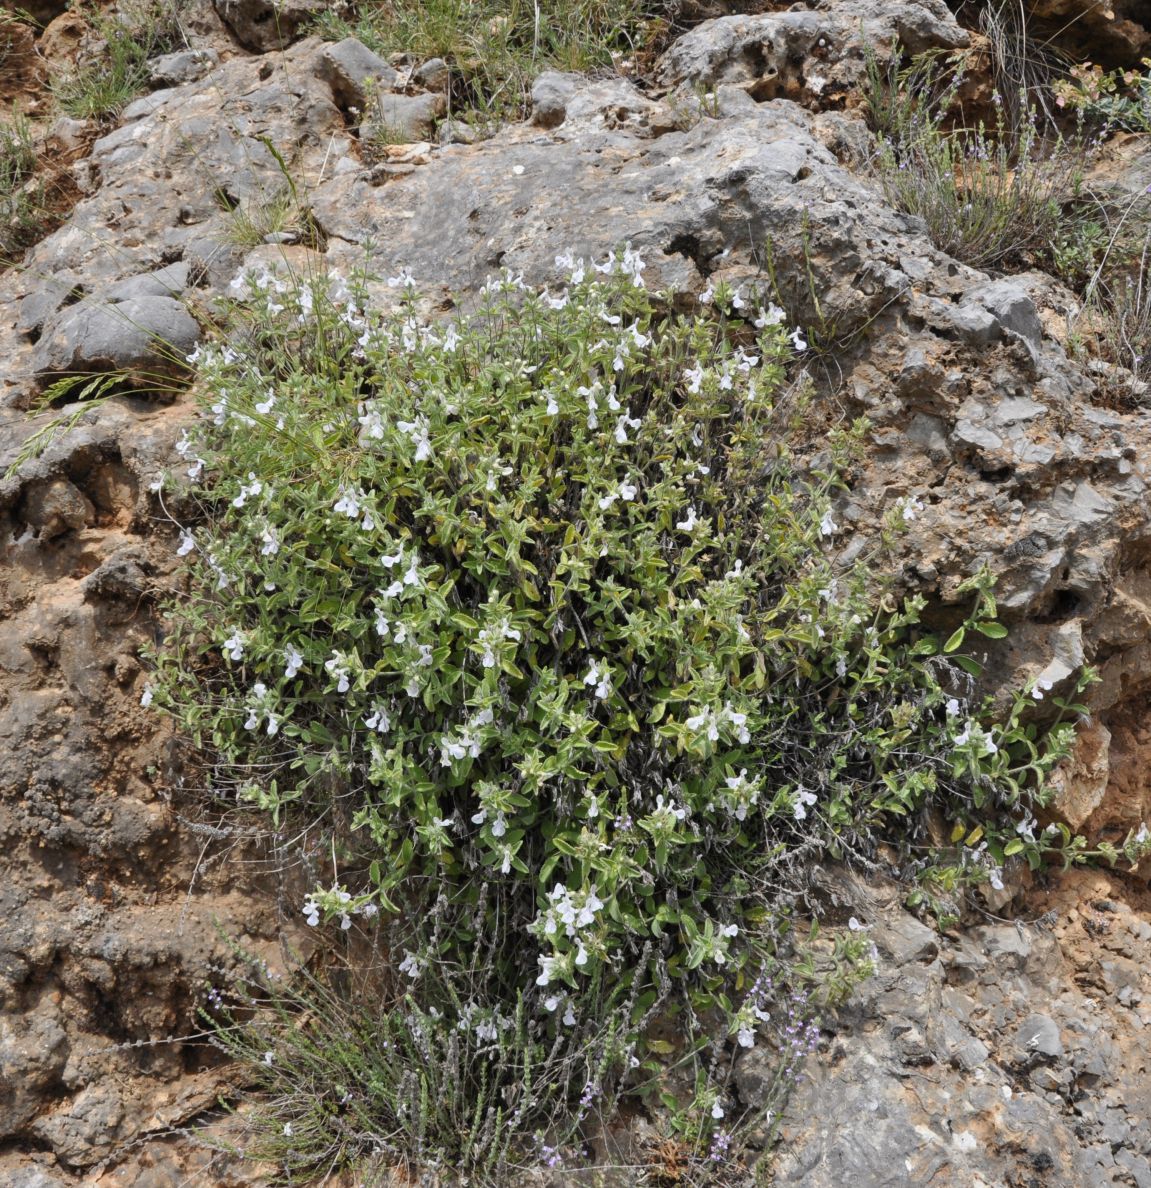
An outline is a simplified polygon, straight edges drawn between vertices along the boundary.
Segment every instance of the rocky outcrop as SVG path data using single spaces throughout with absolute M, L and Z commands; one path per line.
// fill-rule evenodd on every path
M 1145 967 L 1151 941 L 1147 896 L 1105 875 L 1077 873 L 1054 888 L 1029 895 L 1031 922 L 990 922 L 945 939 L 897 909 L 875 884 L 865 892 L 871 906 L 862 919 L 876 946 L 878 973 L 842 1012 L 825 1020 L 824 1059 L 810 1066 L 783 1116 L 773 1182 L 825 1188 L 851 1183 L 871 1186 L 1040 1184 L 1054 1188 L 1088 1188 L 1116 1184 L 1151 1184 L 1151 1132 L 1146 1071 L 1151 1060 L 1151 984 Z M 757 1084 L 749 1071 L 742 1074 L 748 1104 L 755 1105 Z M 835 890 L 857 904 L 865 894 L 842 884 Z M 754 1049 L 742 1058 L 747 1064 L 772 1060 Z
M 984 564 L 993 570 L 1011 637 L 987 656 L 989 679 L 1004 686 L 1042 673 L 1057 689 L 1085 659 L 1100 665 L 1090 724 L 1058 779 L 1063 817 L 1097 835 L 1151 818 L 1145 702 L 1151 683 L 1151 512 L 1147 491 L 1151 412 L 1102 406 L 1092 373 L 1068 357 L 1061 340 L 1072 297 L 1042 274 L 990 278 L 939 253 L 916 222 L 888 208 L 866 174 L 870 134 L 852 115 L 865 38 L 947 49 L 969 38 L 938 0 L 879 5 L 852 0 L 795 11 L 723 16 L 681 37 L 657 68 L 661 87 L 551 73 L 535 84 L 532 119 L 470 145 L 456 123 L 437 132 L 446 81 L 443 62 L 400 72 L 357 43 L 296 39 L 314 5 L 218 0 L 214 7 L 252 58 L 221 39 L 153 63 L 155 84 L 72 170 L 83 195 L 66 223 L 0 279 L 0 470 L 40 426 L 23 411 L 60 373 L 118 368 L 130 373 L 125 391 L 78 417 L 43 456 L 0 483 L 0 744 L 0 827 L 7 853 L 7 936 L 0 944 L 0 1140 L 0 1174 L 65 1184 L 106 1158 L 124 1158 L 124 1175 L 144 1175 L 128 1145 L 209 1105 L 222 1082 L 184 1042 L 229 956 L 211 923 L 270 954 L 290 926 L 276 917 L 262 875 L 237 864 L 250 842 L 187 819 L 179 787 L 200 780 L 140 701 L 147 686 L 139 652 L 155 638 L 155 596 L 179 580 L 159 476 L 191 411 L 187 357 L 218 303 L 247 271 L 368 268 L 382 278 L 409 267 L 432 304 L 464 302 L 501 267 L 534 284 L 558 284 L 557 252 L 597 259 L 627 241 L 644 256 L 647 280 L 684 308 L 721 279 L 779 304 L 821 350 L 806 357 L 817 391 L 810 450 L 845 412 L 870 418 L 869 451 L 835 513 L 844 560 L 861 555 L 890 511 L 915 507 L 901 549 L 903 586 L 925 592 L 942 627 L 960 615 L 958 585 Z M 880 898 L 864 916 L 883 958 L 879 975 L 852 1009 L 829 1021 L 824 1059 L 788 1109 L 777 1171 L 783 1183 L 1008 1183 L 1148 1183 L 1143 985 L 1151 916 L 1141 892 L 1094 874 L 1031 892 L 1033 913 L 1058 912 L 1042 929 L 996 924 L 944 941 Z M 149 1156 L 172 1177 L 203 1171 L 208 1157 L 156 1141 Z M 264 234 L 256 214 L 288 197 L 299 206 L 289 227 Z M 767 1073 L 745 1055 L 736 1084 L 749 1105 Z M 365 161 L 373 103 L 388 145 Z M 146 372 L 164 372 L 167 405 L 145 396 Z M 189 10 L 207 28 L 214 12 L 203 2 Z

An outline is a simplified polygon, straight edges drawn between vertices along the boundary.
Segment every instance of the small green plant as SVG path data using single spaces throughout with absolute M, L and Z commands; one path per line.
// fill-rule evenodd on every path
M 37 159 L 31 126 L 25 117 L 17 113 L 9 120 L 0 121 L 0 269 L 14 262 L 21 250 L 38 237 L 46 218 L 46 197 L 44 184 L 36 174 Z
M 1089 63 L 1079 64 L 1070 68 L 1069 77 L 1053 85 L 1057 106 L 1079 113 L 1109 130 L 1126 130 L 1138 132 L 1151 132 L 1151 58 L 1143 58 L 1143 71 L 1118 69 L 1105 72 L 1100 65 Z
M 453 70 L 452 98 L 457 110 L 472 110 L 491 121 L 518 117 L 526 110 L 532 79 L 547 67 L 584 72 L 607 68 L 634 56 L 665 28 L 656 7 L 645 0 L 576 0 L 575 4 L 549 0 L 392 0 L 387 4 L 358 3 L 351 19 L 333 12 L 323 14 L 317 25 L 322 35 L 333 40 L 353 35 L 382 55 L 401 52 L 418 60 L 442 57 Z
M 97 9 L 88 10 L 90 24 L 103 43 L 101 51 L 82 58 L 74 70 L 54 81 L 52 89 L 59 108 L 77 119 L 113 120 L 131 100 L 146 87 L 148 80 L 147 60 L 172 48 L 179 42 L 178 10 L 172 0 L 142 0 L 137 4 L 126 7 L 116 15 L 108 15 Z
M 894 52 L 885 68 L 873 52 L 868 55 L 868 102 L 871 121 L 880 139 L 873 165 L 886 196 L 897 208 L 922 219 L 937 247 L 976 267 L 1010 267 L 1049 263 L 1052 244 L 1066 240 L 1067 207 L 1078 195 L 1084 171 L 1084 150 L 1079 144 L 1059 137 L 1044 144 L 1033 117 L 1015 132 L 997 95 L 995 125 L 949 126 L 962 115 L 957 102 L 963 74 L 936 54 L 922 55 L 901 67 Z

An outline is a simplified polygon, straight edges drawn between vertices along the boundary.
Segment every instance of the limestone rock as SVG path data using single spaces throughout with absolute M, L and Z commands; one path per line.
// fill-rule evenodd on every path
M 148 62 L 149 79 L 156 87 L 173 87 L 197 81 L 217 65 L 219 61 L 219 55 L 214 49 L 195 49 L 180 51 L 159 56 Z
M 582 79 L 577 75 L 555 71 L 547 71 L 539 76 L 533 84 L 531 94 L 533 123 L 545 128 L 556 128 L 566 119 L 568 103 L 582 85 Z
M 966 47 L 969 39 L 942 0 L 845 0 L 813 10 L 797 9 L 754 16 L 731 16 L 705 22 L 678 39 L 659 62 L 658 77 L 665 86 L 705 87 L 713 89 L 723 84 L 738 84 L 759 100 L 780 99 L 823 101 L 857 87 L 864 74 L 864 46 L 878 47 L 881 52 L 897 38 L 912 52 Z
M 437 120 L 448 108 L 443 94 L 425 93 L 414 95 L 390 94 L 378 94 L 368 110 L 360 133 L 365 141 L 380 144 L 412 144 L 431 138 Z
M 105 304 L 85 304 L 69 307 L 46 326 L 33 358 L 36 372 L 45 380 L 53 376 L 85 372 L 126 371 L 145 379 L 149 377 L 170 378 L 182 376 L 188 371 L 184 360 L 201 338 L 201 329 L 180 302 L 169 296 L 142 296 Z
M 330 86 L 337 105 L 343 110 L 355 107 L 360 113 L 366 113 L 374 96 L 394 85 L 398 78 L 397 72 L 387 63 L 355 38 L 350 37 L 326 47 L 318 53 L 316 60 L 316 74 Z
M 214 0 L 216 10 L 244 48 L 261 53 L 286 48 L 301 36 L 306 25 L 323 12 L 334 7 L 339 10 L 343 5 L 333 5 L 324 0 Z

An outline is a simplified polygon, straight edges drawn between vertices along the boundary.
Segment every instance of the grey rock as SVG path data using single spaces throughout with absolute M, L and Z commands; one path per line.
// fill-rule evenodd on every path
M 938 934 L 908 914 L 901 912 L 893 917 L 882 917 L 875 924 L 872 934 L 879 951 L 889 957 L 897 967 L 914 962 L 934 960 L 939 955 Z
M 43 1167 L 25 1165 L 3 1170 L 10 1188 L 69 1188 L 73 1182 L 71 1177 Z
M 566 118 L 568 104 L 581 86 L 582 80 L 578 75 L 556 71 L 547 71 L 539 76 L 533 83 L 531 94 L 532 110 L 531 117 L 534 124 L 547 129 L 558 127 Z
M 1005 441 L 1000 436 L 984 426 L 965 418 L 960 420 L 955 424 L 952 435 L 953 441 L 960 446 L 970 446 L 982 451 L 993 451 L 1001 449 Z
M 976 930 L 975 935 L 980 942 L 993 967 L 999 969 L 1023 970 L 1032 951 L 1031 939 L 1026 932 L 1012 925 L 995 925 Z
M 188 286 L 189 265 L 184 262 L 178 262 L 155 271 L 128 278 L 111 286 L 100 295 L 101 299 L 108 302 L 117 302 L 139 298 L 156 297 L 178 297 Z
M 467 145 L 474 144 L 479 139 L 479 135 L 474 127 L 459 120 L 447 119 L 440 124 L 439 131 L 439 143 L 445 146 L 454 144 Z
M 337 105 L 344 110 L 355 107 L 360 113 L 366 113 L 373 98 L 396 83 L 399 75 L 391 66 L 356 38 L 351 37 L 324 47 L 317 56 L 315 68 L 318 77 L 329 85 Z
M 1040 1014 L 1032 1014 L 1019 1027 L 1016 1034 L 1016 1045 L 1022 1051 L 1053 1059 L 1061 1059 L 1065 1053 L 1058 1024 L 1048 1015 Z
M 988 1046 L 976 1037 L 971 1036 L 956 1047 L 950 1054 L 950 1060 L 956 1067 L 965 1071 L 971 1071 L 986 1063 L 990 1054 Z
M 39 336 L 46 321 L 67 303 L 82 293 L 80 278 L 71 273 L 43 278 L 20 302 L 16 328 L 20 334 L 31 337 Z
M 1017 276 L 994 281 L 971 290 L 965 300 L 978 304 L 992 316 L 1001 332 L 1022 339 L 1034 356 L 1038 353 L 1042 339 L 1042 327 L 1035 304 L 1028 291 L 1025 281 Z
M 412 96 L 387 94 L 378 95 L 373 103 L 362 127 L 361 135 L 364 140 L 386 143 L 415 143 L 426 140 L 432 136 L 436 120 L 446 111 L 446 100 L 442 94 L 426 93 Z
M 111 1153 L 117 1145 L 120 1126 L 124 1119 L 124 1106 L 119 1093 L 113 1085 L 94 1085 L 86 1087 L 67 1105 L 36 1119 L 29 1129 L 41 1141 L 48 1143 L 61 1160 L 70 1164 L 91 1163 Z
M 62 114 L 53 122 L 49 131 L 49 139 L 56 142 L 67 152 L 74 152 L 83 148 L 97 126 L 95 121 L 75 118 Z
M 1127 1148 L 1121 1147 L 1115 1153 L 1115 1162 L 1120 1167 L 1130 1176 L 1137 1188 L 1151 1188 L 1151 1164 L 1145 1156 L 1132 1151 Z
M 77 531 L 93 523 L 95 519 L 95 510 L 91 501 L 69 480 L 58 477 L 43 482 L 30 484 L 25 491 L 21 509 L 21 517 L 36 533 L 40 540 L 50 540 L 71 531 Z
M 1036 419 L 1042 416 L 1048 411 L 1047 406 L 1026 397 L 1013 397 L 1001 401 L 992 408 L 990 418 L 997 427 L 1006 427 Z
M 760 1046 L 742 1051 L 735 1064 L 733 1080 L 741 1104 L 750 1109 L 759 1109 L 766 1105 L 778 1076 L 778 1057 Z
M 302 36 L 306 26 L 327 9 L 342 10 L 345 6 L 340 3 L 333 4 L 326 0 L 214 0 L 216 11 L 244 48 L 262 53 L 286 48 Z
M 206 48 L 180 51 L 159 56 L 147 62 L 149 78 L 153 85 L 159 87 L 173 87 L 197 81 L 205 75 L 219 63 L 219 53 L 213 49 Z
M 864 76 L 864 46 L 887 48 L 897 38 L 913 53 L 935 48 L 957 49 L 968 45 L 968 35 L 960 28 L 942 0 L 897 0 L 893 3 L 877 3 L 873 0 L 841 0 L 818 11 L 795 10 L 752 16 L 731 16 L 703 22 L 674 43 L 657 67 L 657 76 L 663 85 L 714 88 L 724 83 L 744 86 L 760 101 L 780 97 L 818 101 L 824 95 L 857 86 Z
M 174 378 L 186 374 L 185 356 L 190 353 L 202 335 L 198 324 L 177 300 L 167 296 L 134 297 L 110 304 L 85 303 L 67 308 L 47 325 L 34 354 L 34 369 L 44 380 L 54 375 L 123 370 L 142 376 Z
M 121 125 L 129 125 L 148 116 L 153 115 L 163 110 L 175 93 L 175 88 L 168 88 L 153 92 L 137 99 L 128 104 L 121 113 Z
M 450 83 L 451 71 L 447 62 L 437 57 L 428 60 L 421 64 L 412 74 L 412 81 L 423 88 L 432 91 L 441 91 L 446 90 Z

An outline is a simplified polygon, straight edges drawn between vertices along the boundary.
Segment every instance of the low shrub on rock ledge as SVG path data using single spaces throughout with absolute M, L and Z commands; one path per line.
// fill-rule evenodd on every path
M 1001 635 L 986 582 L 972 581 L 973 617 L 945 646 L 918 628 L 919 599 L 897 604 L 877 575 L 877 554 L 837 568 L 832 556 L 843 535 L 832 500 L 862 427 L 831 434 L 822 474 L 791 464 L 787 443 L 796 394 L 785 375 L 804 338 L 771 303 L 721 289 L 692 316 L 675 315 L 643 286 L 643 260 L 630 248 L 599 264 L 562 256 L 557 287 L 537 293 L 511 274 L 493 281 L 468 315 L 428 322 L 406 272 L 389 279 L 397 309 L 384 318 L 367 309 L 366 280 L 287 283 L 270 274 L 250 279 L 235 307 L 230 345 L 199 352 L 205 416 L 179 447 L 200 520 L 180 527 L 192 589 L 170 605 L 171 633 L 147 693 L 211 753 L 216 792 L 267 814 L 282 837 L 323 838 L 334 873 L 299 906 L 314 927 L 383 929 L 391 961 L 367 1000 L 321 986 L 273 994 L 281 1010 L 225 1035 L 272 1091 L 264 1152 L 291 1170 L 372 1159 L 453 1168 L 505 1184 L 509 1166 L 569 1159 L 590 1118 L 624 1091 L 673 1093 L 690 1156 L 708 1167 L 727 1161 L 732 1105 L 715 1067 L 725 1036 L 745 1048 L 772 1034 L 780 1058 L 775 1110 L 815 1035 L 806 1025 L 821 987 L 788 998 L 802 971 L 792 917 L 804 869 L 821 856 L 875 858 L 883 841 L 910 862 L 931 866 L 929 820 L 955 827 L 956 851 L 935 861 L 953 885 L 995 879 L 1013 853 L 1036 861 L 1052 836 L 1015 828 L 1071 734 L 1021 724 L 1025 696 L 999 724 L 968 704 L 966 675 L 943 656 L 971 629 Z M 867 972 L 867 938 L 849 931 L 836 949 L 828 993 Z M 691 1074 L 678 1090 L 656 1058 L 674 1051 Z M 675 1017 L 681 1041 L 654 1040 L 648 1026 Z

